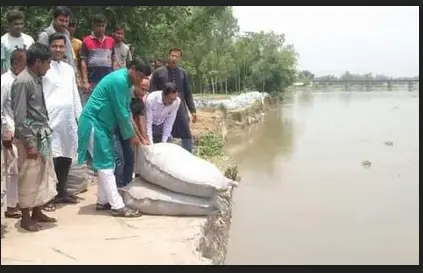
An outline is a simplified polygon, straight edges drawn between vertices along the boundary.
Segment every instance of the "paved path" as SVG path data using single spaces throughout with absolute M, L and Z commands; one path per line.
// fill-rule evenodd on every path
M 206 220 L 202 218 L 188 218 L 153 216 L 146 216 L 136 219 L 130 219 L 114 218 L 106 212 L 95 212 L 95 197 L 96 187 L 92 185 L 88 191 L 80 196 L 86 200 L 77 205 L 68 205 L 60 208 L 54 213 L 48 214 L 58 219 L 58 226 L 49 226 L 44 230 L 37 233 L 28 233 L 19 228 L 19 220 L 7 219 L 8 228 L 4 238 L 1 242 L 1 265 L 16 264 L 150 264 L 209 264 L 208 260 L 201 258 L 196 249 L 198 245 L 202 228 Z

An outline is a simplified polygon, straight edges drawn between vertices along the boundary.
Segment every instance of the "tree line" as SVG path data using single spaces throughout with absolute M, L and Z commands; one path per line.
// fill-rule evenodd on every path
M 114 26 L 118 24 L 125 26 L 125 38 L 128 43 L 135 45 L 135 54 L 147 60 L 153 58 L 167 58 L 168 49 L 175 47 L 181 48 L 183 53 L 182 67 L 187 70 L 193 92 L 198 93 L 229 93 L 255 90 L 265 92 L 282 92 L 296 80 L 297 76 L 296 68 L 298 56 L 292 45 L 287 45 L 284 34 L 277 34 L 273 32 L 256 32 L 240 33 L 237 21 L 232 12 L 232 7 L 224 6 L 210 6 L 206 7 L 194 6 L 70 6 L 73 14 L 72 20 L 77 26 L 75 37 L 82 38 L 91 32 L 91 16 L 97 13 L 103 13 L 108 19 L 108 34 L 112 32 Z M 39 33 L 51 23 L 53 6 L 1 6 L 1 35 L 7 32 L 6 11 L 13 9 L 19 9 L 25 13 L 25 32 L 36 39 Z

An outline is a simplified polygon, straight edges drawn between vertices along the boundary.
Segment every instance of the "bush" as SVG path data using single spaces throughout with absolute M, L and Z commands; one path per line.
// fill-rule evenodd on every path
M 204 133 L 198 136 L 195 140 L 196 151 L 196 155 L 201 157 L 204 158 L 218 156 L 223 156 L 224 154 L 223 150 L 225 142 L 222 136 L 209 132 L 208 133 Z

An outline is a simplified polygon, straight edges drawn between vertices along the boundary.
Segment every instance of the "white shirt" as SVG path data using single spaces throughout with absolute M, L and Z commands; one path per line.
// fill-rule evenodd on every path
M 1 112 L 2 126 L 4 126 L 3 130 L 7 129 L 8 130 L 12 131 L 12 134 L 14 134 L 15 126 L 11 100 L 11 88 L 16 76 L 11 70 L 8 70 L 8 71 L 1 75 Z
M 80 98 L 76 82 L 75 74 L 72 66 L 62 61 L 52 61 L 49 70 L 43 78 L 43 90 L 49 117 L 49 125 L 53 131 L 52 138 L 52 147 L 53 157 L 59 157 L 75 158 L 77 152 L 78 142 L 77 132 L 78 128 L 77 121 L 81 115 L 82 109 Z
M 153 143 L 153 131 L 152 129 L 153 125 L 159 125 L 163 124 L 162 142 L 166 142 L 171 135 L 172 128 L 175 120 L 180 103 L 180 99 L 178 98 L 170 105 L 163 104 L 162 91 L 155 91 L 147 95 L 145 102 L 146 111 L 147 129 L 147 133 L 150 143 Z
M 16 37 L 12 36 L 8 33 L 7 33 L 2 36 L 1 37 L 1 58 L 3 62 L 4 60 L 4 65 L 3 69 L 5 70 L 10 69 L 10 61 L 12 53 L 16 48 L 23 49 L 27 49 L 34 43 L 34 39 L 30 36 L 26 34 L 22 33 L 20 37 Z

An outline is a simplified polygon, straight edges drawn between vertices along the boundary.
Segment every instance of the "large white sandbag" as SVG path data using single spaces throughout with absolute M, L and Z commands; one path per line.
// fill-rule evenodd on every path
M 79 165 L 74 161 L 71 166 L 68 176 L 68 178 L 66 188 L 67 193 L 73 195 L 81 193 L 87 191 L 88 187 L 88 181 L 86 173 L 87 171 L 87 167 L 84 163 L 84 165 Z
M 119 190 L 124 202 L 127 207 L 138 210 L 143 213 L 147 214 L 156 215 L 183 216 L 206 216 L 218 212 L 217 198 L 203 198 L 176 193 L 159 187 L 144 181 L 140 178 L 135 178 L 133 181 L 123 188 Z
M 187 151 L 179 145 L 171 143 L 157 143 L 157 144 L 145 146 L 140 144 L 135 151 L 137 159 L 136 160 L 135 172 L 147 181 L 154 184 L 174 192 L 207 198 L 216 195 L 216 193 L 226 191 L 233 181 L 225 177 L 217 167 L 211 163 L 196 156 Z

